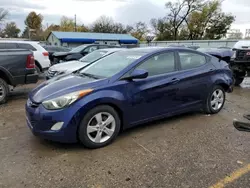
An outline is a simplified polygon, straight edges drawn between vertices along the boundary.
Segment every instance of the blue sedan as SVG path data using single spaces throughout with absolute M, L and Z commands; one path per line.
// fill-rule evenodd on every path
M 207 54 L 187 48 L 158 48 L 141 48 L 129 49 L 117 52 L 99 60 L 83 69 L 69 75 L 60 76 L 44 82 L 37 87 L 30 93 L 26 106 L 26 115 L 27 123 L 33 134 L 46 139 L 66 143 L 80 142 L 85 146 L 89 148 L 97 148 L 105 146 L 109 144 L 116 138 L 120 131 L 150 121 L 200 109 L 207 113 L 214 114 L 219 112 L 223 107 L 225 100 L 225 92 L 231 92 L 233 83 L 232 73 L 227 63 Z

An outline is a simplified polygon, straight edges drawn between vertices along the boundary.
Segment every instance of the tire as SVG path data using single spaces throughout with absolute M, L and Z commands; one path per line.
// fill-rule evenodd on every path
M 221 86 L 217 85 L 215 86 L 214 86 L 210 93 L 208 95 L 205 102 L 204 108 L 204 112 L 208 114 L 215 114 L 219 112 L 220 112 L 224 105 L 226 96 L 225 91 Z M 219 98 L 215 98 L 215 94 L 219 94 L 216 96 Z M 212 101 L 216 102 L 214 105 Z M 220 95 L 219 93 L 220 91 Z M 216 106 L 217 105 L 219 106 Z
M 4 80 L 0 78 L 0 104 L 2 104 L 6 102 L 9 95 L 9 87 L 5 80 Z
M 87 113 L 83 118 L 78 129 L 78 138 L 81 144 L 82 144 L 86 147 L 92 149 L 100 148 L 105 146 L 113 142 L 117 136 L 120 130 L 121 125 L 121 121 L 119 116 L 115 109 L 110 106 L 106 105 L 102 105 L 94 108 Z M 112 122 L 105 125 L 105 123 L 104 123 L 107 119 L 112 120 Z M 111 134 L 109 136 L 107 132 Z M 99 126 L 98 124 L 99 121 Z
M 35 64 L 35 68 L 39 76 L 41 73 L 41 72 L 40 68 L 36 65 Z
M 234 85 L 237 86 L 239 86 L 243 81 L 246 74 L 245 72 L 234 72 L 234 77 L 235 81 Z

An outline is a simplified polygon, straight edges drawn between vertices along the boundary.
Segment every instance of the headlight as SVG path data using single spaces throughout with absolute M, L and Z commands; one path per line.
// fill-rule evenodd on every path
M 43 105 L 46 109 L 51 110 L 55 110 L 64 108 L 68 106 L 76 101 L 81 98 L 93 91 L 92 89 L 86 89 L 88 90 L 84 90 L 68 94 L 54 99 L 49 100 L 42 102 Z

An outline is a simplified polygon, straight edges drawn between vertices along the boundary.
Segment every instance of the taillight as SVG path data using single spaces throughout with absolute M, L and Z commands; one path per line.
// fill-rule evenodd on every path
M 34 69 L 35 68 L 35 64 L 34 57 L 33 55 L 28 55 L 26 63 L 26 68 L 29 69 Z
M 50 53 L 46 52 L 41 53 L 45 56 L 49 56 L 49 54 Z

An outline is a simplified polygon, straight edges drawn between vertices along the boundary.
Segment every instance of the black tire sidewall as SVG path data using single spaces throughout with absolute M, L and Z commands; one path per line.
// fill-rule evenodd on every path
M 0 86 L 3 88 L 4 92 L 4 97 L 2 98 L 0 98 L 0 104 L 2 104 L 6 102 L 7 100 L 7 98 L 9 94 L 9 87 L 5 80 L 4 80 L 0 78 Z
M 225 90 L 223 89 L 224 88 L 218 85 L 214 86 L 213 88 L 209 94 L 206 101 L 207 101 L 206 106 L 207 104 L 206 110 L 207 108 L 207 113 L 214 114 L 215 114 L 221 111 L 221 110 L 224 106 L 226 98 Z M 224 98 L 223 103 L 220 109 L 216 110 L 213 109 L 211 104 L 211 100 L 213 92 L 216 90 L 217 90 L 219 89 L 223 92 Z
M 112 143 L 119 133 L 120 132 L 121 122 L 120 118 L 118 114 L 115 109 L 110 106 L 106 105 L 100 105 L 102 106 L 98 106 L 92 109 L 88 112 L 86 114 L 83 118 L 79 126 L 78 131 L 78 138 L 80 142 L 81 143 L 86 147 L 92 149 L 103 147 L 111 143 Z M 116 125 L 114 133 L 110 139 L 103 143 L 98 143 L 98 144 L 93 142 L 88 138 L 87 131 L 87 125 L 89 121 L 95 114 L 96 114 L 101 112 L 107 112 L 111 114 L 114 118 L 116 122 Z
M 40 68 L 36 65 L 35 64 L 35 68 L 38 74 L 41 74 Z

